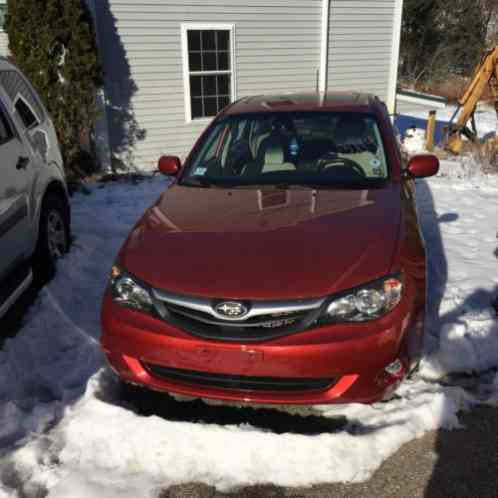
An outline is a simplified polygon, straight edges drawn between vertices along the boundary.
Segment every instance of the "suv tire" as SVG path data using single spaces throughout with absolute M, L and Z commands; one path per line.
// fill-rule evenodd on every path
M 39 231 L 38 240 L 33 261 L 35 280 L 40 281 L 45 281 L 50 279 L 55 273 L 57 261 L 62 258 L 68 252 L 70 244 L 70 235 L 68 209 L 66 203 L 58 196 L 54 194 L 48 194 L 43 202 L 40 217 Z

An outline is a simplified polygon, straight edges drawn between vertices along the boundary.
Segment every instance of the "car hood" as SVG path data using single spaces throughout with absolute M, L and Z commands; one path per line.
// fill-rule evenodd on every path
M 322 296 L 374 280 L 390 272 L 400 224 L 400 194 L 398 185 L 391 184 L 384 188 L 372 190 L 284 190 L 208 189 L 183 187 L 176 184 L 167 190 L 136 225 L 120 253 L 119 262 L 129 271 L 154 287 L 178 293 L 220 298 L 245 299 L 296 299 Z

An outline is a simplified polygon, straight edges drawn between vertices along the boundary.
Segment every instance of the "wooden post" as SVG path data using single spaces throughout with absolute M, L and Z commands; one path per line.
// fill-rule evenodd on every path
M 428 120 L 427 124 L 426 137 L 426 149 L 431 152 L 434 150 L 434 140 L 436 124 L 436 111 L 430 111 Z

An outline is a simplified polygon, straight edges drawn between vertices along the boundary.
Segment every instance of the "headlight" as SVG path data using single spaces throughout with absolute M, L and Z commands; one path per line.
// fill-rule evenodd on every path
M 403 285 L 401 275 L 387 277 L 368 285 L 358 288 L 332 299 L 329 303 L 325 313 L 322 317 L 322 321 L 341 322 L 361 322 L 375 319 L 384 315 L 390 311 L 401 301 Z
M 155 309 L 151 294 L 147 286 L 125 271 L 115 265 L 111 270 L 110 286 L 112 297 L 115 302 L 124 307 L 142 311 L 149 313 L 154 313 Z

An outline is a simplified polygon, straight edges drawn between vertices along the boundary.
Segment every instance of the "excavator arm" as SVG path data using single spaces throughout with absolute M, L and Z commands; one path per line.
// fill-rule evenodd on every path
M 495 105 L 498 114 L 498 45 L 493 49 L 486 53 L 476 70 L 471 83 L 465 93 L 459 100 L 459 105 L 448 127 L 448 134 L 445 148 L 454 154 L 458 154 L 462 151 L 463 144 L 462 134 L 472 141 L 477 141 L 477 132 L 475 124 L 474 115 L 477 105 L 484 93 L 485 89 L 489 86 Z M 469 120 L 471 125 L 469 129 Z

